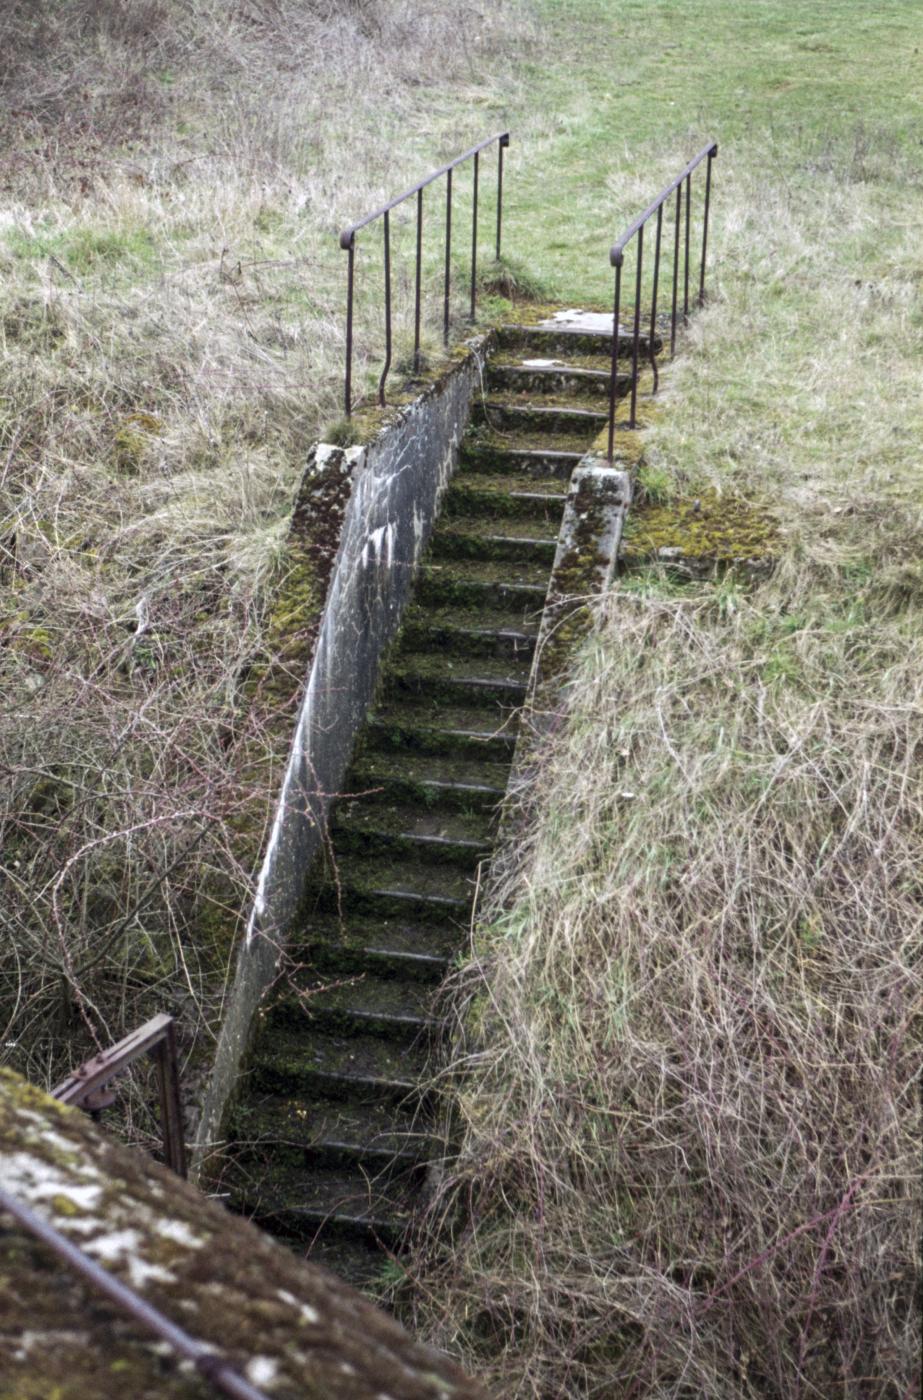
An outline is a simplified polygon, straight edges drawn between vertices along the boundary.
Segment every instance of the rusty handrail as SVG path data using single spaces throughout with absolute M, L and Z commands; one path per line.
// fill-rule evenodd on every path
M 106 1092 L 109 1082 L 143 1054 L 149 1053 L 154 1056 L 157 1067 L 161 1107 L 161 1122 L 165 1162 L 183 1178 L 187 1173 L 174 1019 L 166 1014 L 160 1014 L 72 1072 L 52 1090 L 52 1096 L 61 1102 L 83 1108 L 95 1116 L 113 1102 L 113 1095 Z
M 676 193 L 672 279 L 670 349 L 671 358 L 675 351 L 677 324 L 679 319 L 680 245 L 683 244 L 682 297 L 682 322 L 688 322 L 690 295 L 690 259 L 692 174 L 703 161 L 707 161 L 697 304 L 704 305 L 706 261 L 711 189 L 712 162 L 719 152 L 717 142 L 711 141 L 700 150 L 634 221 L 610 249 L 610 263 L 615 269 L 608 442 L 608 460 L 613 461 L 617 387 L 617 365 L 620 337 L 619 325 L 622 271 L 626 246 L 637 237 L 634 308 L 631 345 L 632 370 L 629 428 L 636 428 L 644 231 L 649 220 L 656 214 L 656 236 L 652 285 L 648 354 L 654 378 L 653 393 L 658 389 L 659 375 L 656 357 L 656 323 L 664 207 L 672 194 Z
M 192 1363 L 203 1377 L 236 1400 L 269 1400 L 265 1393 L 259 1390 L 207 1343 L 197 1340 L 131 1288 L 99 1264 L 24 1203 L 0 1186 L 0 1211 L 11 1215 L 20 1225 L 38 1238 L 87 1282 L 135 1320 L 143 1328 L 169 1344 L 180 1357 Z
M 392 351 L 390 213 L 397 206 L 416 195 L 416 243 L 413 372 L 418 372 L 420 367 L 423 211 L 423 191 L 442 176 L 446 176 L 445 263 L 443 284 L 443 341 L 448 343 L 450 315 L 453 171 L 469 159 L 473 160 L 471 268 L 470 279 L 470 319 L 474 322 L 476 310 L 476 281 L 478 226 L 478 193 L 480 152 L 496 143 L 498 148 L 495 256 L 499 261 L 501 250 L 503 182 L 503 153 L 510 143 L 509 131 L 492 135 L 443 165 L 385 204 L 344 229 L 339 236 L 340 247 L 348 253 L 347 280 L 346 352 L 344 395 L 345 416 L 350 418 L 352 410 L 353 323 L 356 233 L 379 218 L 384 219 L 385 361 L 378 385 L 378 403 L 385 406 L 385 386 L 391 363 Z

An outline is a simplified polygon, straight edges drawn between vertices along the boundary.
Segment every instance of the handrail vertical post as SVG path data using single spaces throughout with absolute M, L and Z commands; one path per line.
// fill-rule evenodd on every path
M 688 323 L 689 302 L 690 266 L 691 203 L 691 172 L 686 178 L 685 221 L 684 289 L 683 312 L 683 318 L 684 324 Z
M 615 264 L 615 279 L 614 290 L 610 390 L 608 439 L 608 460 L 611 466 L 614 456 L 614 438 L 617 392 L 617 368 L 620 332 L 619 326 L 622 260 L 621 253 Z
M 155 1048 L 155 1052 L 161 1107 L 161 1120 L 165 1160 L 168 1166 L 184 1179 L 187 1174 L 187 1170 L 175 1033 L 173 1023 L 167 1026 L 164 1037 Z
M 649 357 L 653 374 L 653 393 L 657 392 L 659 385 L 659 373 L 656 358 L 655 344 L 656 328 L 656 313 L 658 289 L 663 215 L 663 205 L 661 202 L 657 212 L 657 220 L 652 292 L 651 312 L 649 342 Z
M 498 262 L 501 256 L 502 219 L 503 183 L 503 174 L 504 152 L 509 140 L 508 134 L 505 138 L 501 137 L 498 146 L 498 171 L 495 255 Z
M 715 153 L 714 147 L 708 154 L 706 169 L 706 178 L 703 217 L 703 231 L 698 303 L 700 307 L 704 305 L 705 299 L 706 258 L 707 250 L 712 164 Z
M 390 232 L 390 213 L 385 211 L 384 218 L 384 279 L 386 355 L 384 365 L 379 382 L 378 401 L 380 406 L 385 407 L 385 385 L 392 358 L 392 322 L 391 289 Z
M 633 326 L 631 400 L 629 428 L 633 430 L 636 426 L 640 330 L 641 302 L 641 288 L 643 257 L 643 242 L 644 226 L 642 225 L 637 234 L 637 256 L 634 315 Z
M 345 384 L 345 415 L 348 419 L 351 415 L 352 354 L 353 350 L 353 318 L 355 242 L 351 240 L 348 247 L 347 298 L 346 351 Z
M 450 309 L 450 269 L 451 247 L 452 195 L 452 168 L 447 171 L 446 196 L 445 266 L 444 281 L 443 341 L 448 345 L 449 335 Z
M 472 223 L 471 283 L 470 290 L 470 321 L 474 322 L 476 318 L 476 274 L 477 252 L 478 210 L 479 158 L 479 154 L 475 153 L 473 160 L 473 190 Z
M 677 187 L 676 194 L 674 245 L 672 300 L 670 352 L 671 358 L 675 355 L 676 333 L 678 310 L 679 260 L 680 233 L 682 208 L 682 184 Z
M 414 342 L 413 368 L 415 374 L 419 373 L 421 362 L 420 348 L 421 334 L 421 294 L 422 260 L 423 191 L 422 187 L 417 193 L 416 257 L 415 286 Z

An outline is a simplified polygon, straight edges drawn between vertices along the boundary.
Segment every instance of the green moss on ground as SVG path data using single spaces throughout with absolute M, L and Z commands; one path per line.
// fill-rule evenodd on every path
M 643 502 L 633 507 L 626 524 L 623 553 L 626 563 L 631 564 L 655 557 L 721 563 L 748 560 L 768 560 L 778 552 L 779 540 L 777 525 L 764 509 L 741 498 L 707 490 L 695 497 L 686 497 L 664 502 Z

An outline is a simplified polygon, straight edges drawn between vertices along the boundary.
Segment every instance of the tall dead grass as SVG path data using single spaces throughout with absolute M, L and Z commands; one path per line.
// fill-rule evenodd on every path
M 5 161 L 0 218 L 0 771 L 3 781 L 0 839 L 3 883 L 0 1031 L 4 1057 L 39 1083 L 157 1008 L 179 1013 L 190 1045 L 206 1046 L 216 1024 L 230 948 L 214 909 L 202 926 L 202 891 L 221 887 L 233 908 L 246 907 L 252 870 L 239 864 L 237 830 L 258 801 L 271 805 L 280 739 L 247 704 L 239 682 L 259 648 L 293 493 L 312 438 L 339 409 L 344 266 L 334 233 L 418 169 L 483 132 L 485 113 L 466 99 L 501 105 L 509 48 L 530 26 L 515 4 L 483 14 L 476 5 L 276 0 L 23 3 L 15 0 L 0 15 Z M 371 335 L 358 357 L 379 348 Z
M 596 628 L 573 665 L 553 735 L 545 741 L 484 894 L 467 963 L 448 998 L 452 1048 L 433 1085 L 444 1094 L 451 1151 L 411 1268 L 417 1323 L 512 1397 L 889 1397 L 904 1400 L 919 1389 L 919 1178 L 923 899 L 923 654 L 919 467 L 919 260 L 905 212 L 918 204 L 918 175 L 844 164 L 793 174 L 770 150 L 723 152 L 716 192 L 714 295 L 669 374 L 641 481 L 660 496 L 734 490 L 774 515 L 781 533 L 773 577 L 753 586 L 731 577 L 684 583 L 650 568 L 625 576 L 608 597 L 595 600 Z
M 425 1274 L 441 1341 L 477 1355 L 504 1395 L 902 1396 L 910 1394 L 920 1349 L 915 1287 L 919 1220 L 921 849 L 923 841 L 923 645 L 915 613 L 888 609 L 874 596 L 831 610 L 824 596 L 837 583 L 818 568 L 747 593 L 697 586 L 680 598 L 621 587 L 598 607 L 598 629 L 573 674 L 566 717 L 529 790 L 520 831 L 495 880 L 458 1004 L 463 1050 L 452 1064 L 463 1149 L 440 1199 L 439 1219 L 457 1226 L 452 1244 Z

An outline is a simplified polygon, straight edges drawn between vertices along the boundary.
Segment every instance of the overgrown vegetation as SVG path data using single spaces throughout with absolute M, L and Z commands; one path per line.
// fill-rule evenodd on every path
M 892 70 L 913 62 L 909 5 L 872 13 L 846 0 L 804 15 L 787 5 L 587 4 L 546 7 L 559 64 L 540 92 L 554 120 L 526 214 L 542 232 L 535 268 L 581 295 L 604 294 L 606 242 L 705 137 L 718 136 L 712 297 L 665 382 L 644 465 L 659 522 L 682 550 L 691 500 L 734 499 L 773 519 L 773 573 L 692 580 L 633 561 L 611 597 L 595 601 L 596 627 L 575 662 L 556 723 L 482 899 L 470 956 L 448 1000 L 454 1050 L 436 1078 L 461 1155 L 444 1170 L 410 1275 L 418 1321 L 511 1396 L 907 1397 L 919 1389 L 919 1102 L 923 822 L 920 585 L 920 255 L 913 231 L 923 211 L 923 161 L 909 122 L 920 92 L 895 105 Z M 565 209 L 548 177 L 553 152 L 566 163 L 575 207 Z M 579 175 L 609 169 L 611 196 Z
M 274 590 L 292 592 L 284 546 L 293 491 L 315 433 L 339 410 L 345 265 L 335 231 L 494 122 L 512 40 L 528 41 L 529 28 L 514 4 L 497 17 L 469 4 L 380 4 L 375 0 L 237 0 L 231 5 L 171 0 L 19 2 L 0 15 L 5 158 L 0 219 L 0 683 L 0 768 L 4 781 L 0 844 L 4 888 L 0 1015 L 4 1057 L 39 1084 L 158 1009 L 181 1015 L 186 1047 L 205 1047 L 216 1026 L 236 916 L 244 909 L 305 659 L 265 616 Z M 381 344 L 365 293 L 358 322 L 357 381 Z M 273 731 L 273 707 L 253 702 L 253 679 L 268 668 L 289 678 L 271 697 L 284 722 Z M 196 1095 L 196 1065 L 186 1067 L 186 1094 Z

